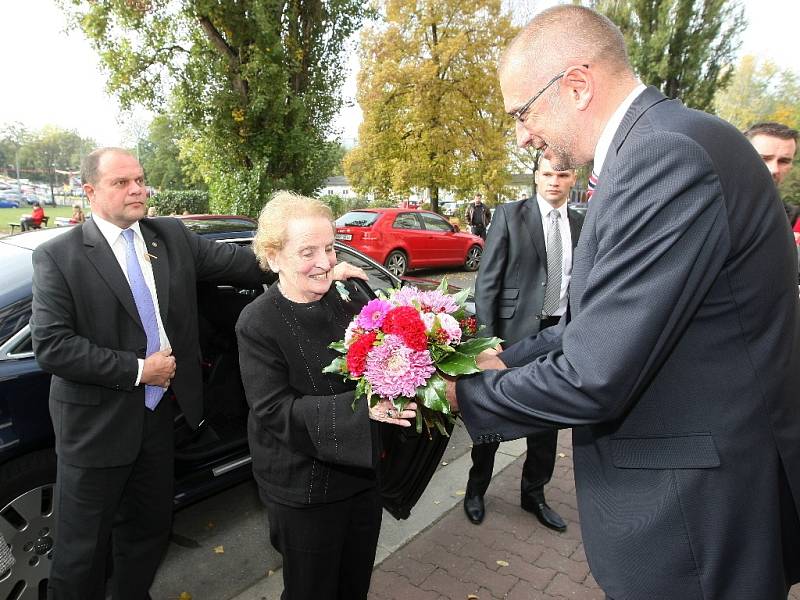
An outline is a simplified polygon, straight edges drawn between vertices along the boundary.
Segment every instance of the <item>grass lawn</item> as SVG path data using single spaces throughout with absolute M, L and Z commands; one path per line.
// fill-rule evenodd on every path
M 21 215 L 31 215 L 32 207 L 26 206 L 18 208 L 0 208 L 0 233 L 10 233 L 9 223 L 19 223 Z M 55 227 L 55 221 L 56 217 L 71 217 L 73 211 L 72 206 L 44 206 L 45 215 L 49 217 L 49 227 Z M 15 232 L 19 232 L 18 228 Z

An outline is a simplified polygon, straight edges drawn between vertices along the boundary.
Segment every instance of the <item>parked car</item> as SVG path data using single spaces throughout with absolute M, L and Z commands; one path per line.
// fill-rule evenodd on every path
M 336 220 L 336 239 L 353 247 L 382 264 L 394 275 L 401 276 L 409 270 L 427 267 L 445 267 L 462 266 L 469 271 L 478 270 L 485 243 L 481 238 L 470 233 L 460 232 L 458 228 L 436 213 L 428 211 L 391 208 L 376 208 L 350 211 Z
M 45 589 L 57 535 L 54 527 L 57 509 L 53 502 L 56 463 L 52 425 L 48 408 L 50 375 L 42 371 L 35 360 L 28 321 L 31 314 L 32 251 L 40 244 L 72 229 L 64 226 L 0 238 L 0 364 L 0 531 L 12 548 L 17 564 L 9 571 L 0 574 L 0 597 L 17 600 L 40 599 L 40 590 Z M 221 283 L 198 283 L 200 347 L 204 386 L 204 419 L 197 431 L 191 429 L 180 415 L 175 419 L 175 505 L 176 509 L 213 494 L 252 476 L 246 430 L 248 408 L 239 374 L 237 345 L 234 326 L 242 308 L 263 292 L 263 287 L 243 288 Z M 414 428 L 381 427 L 384 453 L 381 464 L 384 505 L 396 518 L 406 518 L 439 462 L 449 440 L 435 433 L 432 441 L 415 433 Z M 254 234 L 255 220 L 239 217 L 212 217 L 192 215 L 178 217 L 190 228 L 221 243 L 249 244 Z M 402 281 L 359 251 L 336 242 L 337 258 L 363 268 L 370 277 L 366 285 L 374 292 L 400 286 Z M 414 465 L 415 477 L 410 477 L 404 465 Z M 413 280 L 416 285 L 426 286 L 424 280 Z
M 19 202 L 15 200 L 12 200 L 0 198 L 0 208 L 19 208 Z

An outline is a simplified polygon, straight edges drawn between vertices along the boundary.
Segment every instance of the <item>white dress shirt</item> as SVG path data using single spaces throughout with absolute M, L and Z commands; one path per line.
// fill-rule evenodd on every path
M 561 235 L 562 245 L 562 272 L 559 305 L 554 315 L 547 316 L 561 316 L 566 312 L 568 300 L 567 295 L 571 277 L 572 263 L 572 242 L 567 209 L 568 202 L 565 201 L 558 210 L 560 217 L 558 222 Z M 550 212 L 555 209 L 537 193 L 537 202 L 542 220 L 542 226 L 545 238 L 545 244 L 547 252 L 551 249 L 547 247 L 547 243 L 551 226 L 551 221 Z
M 141 232 L 139 223 L 135 222 L 130 228 L 134 233 L 134 245 L 145 282 L 151 293 L 155 307 L 160 341 L 161 350 L 171 347 L 162 322 L 152 267 Z M 93 213 L 91 218 L 97 225 L 101 233 L 108 243 L 129 285 L 126 252 L 127 244 L 122 234 L 122 229 Z M 138 372 L 135 385 L 139 385 L 142 375 L 144 360 L 138 359 Z
M 646 88 L 645 84 L 639 83 L 629 94 L 618 107 L 609 120 L 603 130 L 596 146 L 594 157 L 593 171 L 599 179 L 606 156 L 615 135 L 625 115 L 632 104 L 635 100 Z

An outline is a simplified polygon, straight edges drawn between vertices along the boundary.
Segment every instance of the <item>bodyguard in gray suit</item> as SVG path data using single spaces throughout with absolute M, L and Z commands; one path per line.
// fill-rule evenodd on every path
M 772 180 L 749 142 L 730 125 L 639 84 L 629 64 L 622 35 L 610 21 L 590 9 L 566 4 L 538 13 L 504 53 L 499 73 L 506 109 L 517 121 L 517 144 L 540 148 L 557 169 L 593 162 L 599 179 L 574 256 L 570 293 L 570 320 L 522 341 L 496 356 L 482 356 L 482 364 L 495 369 L 448 384 L 450 402 L 458 406 L 473 440 L 515 439 L 548 428 L 573 427 L 575 481 L 585 550 L 592 573 L 608 596 L 617 600 L 785 600 L 789 587 L 800 580 L 800 320 L 791 232 Z
M 568 291 L 574 248 L 577 243 L 583 218 L 579 213 L 567 207 L 569 193 L 576 180 L 574 170 L 556 171 L 547 159 L 541 158 L 535 175 L 537 186 L 537 197 L 500 205 L 496 208 L 475 286 L 476 312 L 482 335 L 502 337 L 506 346 L 557 323 L 566 312 Z M 563 520 L 546 502 L 543 488 L 551 479 L 555 463 L 558 430 L 553 429 L 527 436 L 527 452 L 522 473 L 520 503 L 523 509 L 533 513 L 544 526 L 563 532 L 567 528 Z M 483 499 L 490 482 L 498 441 L 474 445 L 471 454 L 472 462 L 464 502 L 464 509 L 470 521 L 476 524 L 482 522 L 485 512 Z M 553 227 L 554 212 L 558 226 Z M 558 232 L 558 244 L 553 240 Z

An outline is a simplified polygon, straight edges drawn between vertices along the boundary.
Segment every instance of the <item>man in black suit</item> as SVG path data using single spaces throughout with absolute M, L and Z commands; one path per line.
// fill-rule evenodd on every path
M 101 148 L 88 155 L 82 169 L 83 188 L 92 207 L 92 219 L 36 249 L 34 258 L 32 335 L 36 359 L 51 374 L 50 410 L 55 432 L 58 461 L 56 497 L 58 537 L 49 582 L 50 599 L 91 600 L 105 598 L 106 556 L 113 536 L 113 599 L 144 600 L 167 545 L 171 521 L 173 489 L 173 419 L 177 410 L 166 390 L 171 388 L 189 425 L 197 427 L 203 415 L 198 335 L 196 281 L 221 279 L 255 286 L 264 279 L 250 249 L 208 241 L 188 231 L 180 221 L 170 218 L 144 219 L 147 207 L 143 172 L 138 160 L 123 149 Z
M 517 144 L 539 148 L 557 170 L 593 162 L 598 179 L 573 260 L 569 318 L 494 355 L 487 353 L 479 361 L 492 369 L 448 383 L 448 398 L 460 411 L 475 442 L 514 439 L 549 428 L 572 427 L 576 492 L 585 552 L 594 578 L 609 597 L 618 600 L 769 600 L 786 599 L 789 586 L 800 580 L 800 411 L 800 320 L 793 241 L 776 188 L 752 145 L 730 123 L 689 108 L 638 82 L 629 61 L 623 36 L 614 24 L 593 10 L 575 5 L 561 5 L 538 13 L 512 43 L 500 62 L 499 76 L 506 110 L 516 121 Z
M 546 158 L 541 158 L 534 177 L 537 185 L 537 197 L 500 205 L 496 208 L 477 278 L 475 290 L 476 312 L 482 335 L 501 337 L 507 346 L 557 323 L 567 310 L 567 296 L 572 267 L 572 252 L 577 244 L 583 217 L 566 206 L 569 194 L 576 181 L 575 170 L 555 170 Z M 557 429 L 527 436 L 527 452 L 521 480 L 521 507 L 534 514 L 543 525 L 560 532 L 566 529 L 565 521 L 545 502 L 544 487 L 551 479 L 555 463 Z M 485 513 L 484 496 L 489 484 L 499 441 L 474 445 L 471 454 L 472 461 L 463 508 L 472 523 L 481 524 Z M 553 276 L 548 278 L 550 263 L 555 258 L 558 262 Z M 544 310 L 548 294 L 552 299 L 548 312 Z

